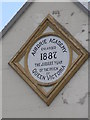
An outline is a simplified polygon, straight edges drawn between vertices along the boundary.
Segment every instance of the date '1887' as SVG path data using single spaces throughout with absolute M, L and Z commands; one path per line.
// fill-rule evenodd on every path
M 41 60 L 45 60 L 54 58 L 55 60 L 57 58 L 56 54 L 58 53 L 56 52 L 51 52 L 47 53 L 41 53 Z

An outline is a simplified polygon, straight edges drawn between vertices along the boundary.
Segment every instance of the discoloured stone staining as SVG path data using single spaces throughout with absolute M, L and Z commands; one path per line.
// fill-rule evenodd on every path
M 79 102 L 75 102 L 81 105 L 83 105 L 84 104 L 87 97 L 88 96 L 90 96 L 90 93 L 85 93 L 85 95 L 81 98 L 77 101 Z M 62 97 L 63 104 L 70 104 L 67 98 L 65 98 L 64 93 L 65 92 L 61 93 Z
M 64 92 L 61 93 L 62 97 L 63 104 L 68 104 L 68 102 L 66 98 L 64 98 Z
M 88 96 L 90 97 L 90 92 L 88 92 Z
M 83 32 L 85 32 L 84 28 L 82 31 Z
M 63 103 L 65 104 L 69 104 L 68 103 L 67 99 L 61 98 L 63 99 Z
M 88 50 L 88 41 L 90 41 L 90 39 L 88 37 L 88 21 L 84 21 L 83 25 L 82 23 L 81 26 L 81 31 L 79 32 L 75 35 L 76 39 L 78 39 L 81 44 Z
M 72 16 L 76 13 L 74 12 L 72 12 L 71 15 Z
M 81 25 L 86 26 L 88 24 L 83 24 Z
M 79 102 L 76 102 L 82 105 L 85 103 L 85 100 L 88 95 L 88 93 L 86 93 L 83 97 L 79 99 Z
M 60 17 L 60 11 L 59 10 L 55 10 L 51 13 L 54 15 L 57 15 L 57 17 Z
M 64 24 L 68 24 L 70 23 L 66 23 Z
M 90 39 L 86 39 L 86 41 L 90 41 Z

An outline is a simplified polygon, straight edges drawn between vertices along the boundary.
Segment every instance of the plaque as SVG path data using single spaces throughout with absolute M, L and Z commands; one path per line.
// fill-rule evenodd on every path
M 72 51 L 70 47 L 66 41 L 62 40 L 58 34 L 51 33 L 46 34 L 45 34 L 37 38 L 36 37 L 35 44 L 31 45 L 33 46 L 29 48 L 26 54 L 26 69 L 27 71 L 33 78 L 34 79 L 39 83 L 37 84 L 45 85 L 49 85 L 54 83 L 59 79 L 62 77 L 69 67 L 71 63 L 72 59 Z
M 59 23 L 49 14 L 50 15 L 47 15 L 38 27 L 34 32 L 28 39 L 25 43 L 20 49 L 9 62 L 9 64 L 21 77 L 39 96 L 45 103 L 49 106 L 54 99 L 58 94 L 70 80 L 79 69 L 82 65 L 88 58 L 88 52 L 72 35 Z M 52 30 L 52 32 L 43 32 L 48 28 L 46 27 L 50 27 Z M 20 62 L 24 57 L 24 65 L 20 64 Z M 77 56 L 75 59 L 74 56 L 74 52 Z

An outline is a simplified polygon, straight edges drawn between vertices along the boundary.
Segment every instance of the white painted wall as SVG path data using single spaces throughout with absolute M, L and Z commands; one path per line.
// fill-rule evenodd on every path
M 87 118 L 88 116 L 88 61 L 85 62 L 85 63 L 80 69 L 74 76 L 64 89 L 63 89 L 48 108 L 46 105 L 36 94 L 19 76 L 8 64 L 9 61 L 15 54 L 25 42 L 41 22 L 47 15 L 49 13 L 59 21 L 76 39 L 87 49 L 88 49 L 88 40 L 87 42 L 88 36 L 88 18 L 86 14 L 81 10 L 73 3 L 68 3 L 64 2 L 66 3 L 33 3 L 29 8 L 20 18 L 13 26 L 4 37 L 2 41 L 3 59 L 3 88 L 3 117 L 6 118 L 6 117 L 13 118 L 11 117 L 17 118 L 21 117 L 22 118 Z M 60 11 L 60 15 L 53 15 L 52 12 L 57 10 Z

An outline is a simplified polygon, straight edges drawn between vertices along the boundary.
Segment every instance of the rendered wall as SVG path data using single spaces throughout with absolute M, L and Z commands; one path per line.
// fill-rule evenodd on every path
M 18 117 L 25 118 L 87 118 L 88 116 L 88 61 L 85 62 L 85 63 L 74 76 L 71 80 L 66 86 L 58 95 L 49 107 L 46 106 L 46 105 L 36 94 L 22 79 L 8 64 L 9 61 L 15 54 L 25 42 L 41 22 L 47 15 L 49 13 L 69 31 L 87 50 L 88 48 L 88 18 L 86 14 L 73 3 L 68 3 L 64 2 L 66 3 L 33 3 L 25 12 L 20 18 L 7 33 L 3 38 L 2 43 L 2 47 L 3 53 L 2 51 L 3 59 L 2 58 L 3 64 L 2 68 L 3 72 L 3 117 L 6 118 L 6 117 L 11 118 L 20 118 Z M 59 11 L 59 14 L 55 14 L 55 11 Z

